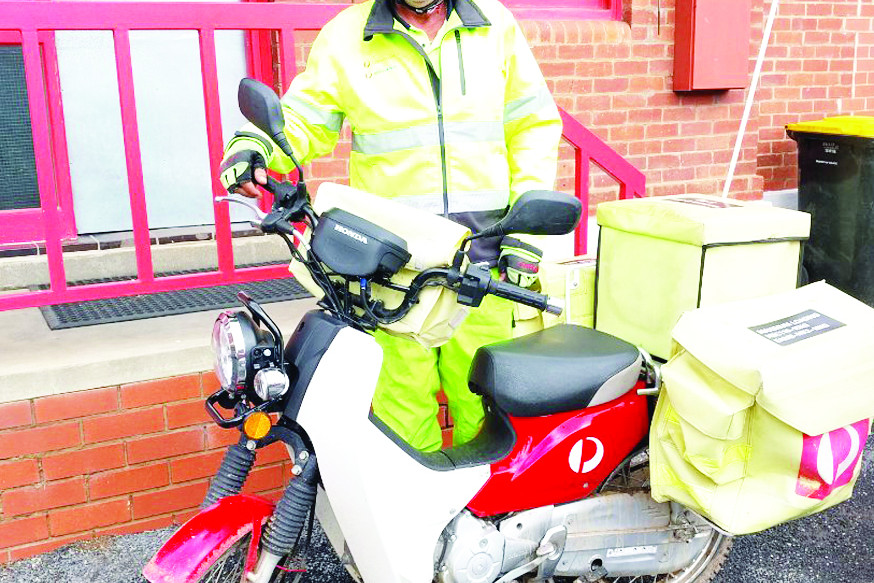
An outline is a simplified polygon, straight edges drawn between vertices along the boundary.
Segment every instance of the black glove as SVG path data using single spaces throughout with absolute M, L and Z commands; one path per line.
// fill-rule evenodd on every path
M 260 151 L 253 149 L 243 140 L 237 140 L 229 147 L 219 168 L 219 177 L 222 184 L 231 194 L 244 183 L 254 181 L 254 170 L 260 168 L 266 168 L 266 163 Z
M 536 247 L 510 236 L 504 236 L 500 245 L 501 251 L 498 264 L 499 270 L 506 281 L 524 288 L 530 288 L 538 280 L 539 265 L 542 255 L 542 251 Z

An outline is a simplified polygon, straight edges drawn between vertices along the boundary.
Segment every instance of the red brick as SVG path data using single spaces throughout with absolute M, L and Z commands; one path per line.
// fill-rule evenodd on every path
M 96 530 L 97 536 L 122 535 L 132 534 L 169 527 L 175 523 L 174 518 L 169 516 L 131 522 L 111 527 Z
M 121 467 L 125 465 L 124 448 L 122 444 L 115 444 L 44 456 L 41 463 L 47 480 L 61 479 L 74 476 L 85 475 L 100 471 Z
M 223 448 L 238 442 L 240 438 L 240 433 L 232 429 L 224 429 L 216 425 L 211 425 L 206 428 L 206 449 Z
M 250 474 L 243 488 L 243 493 L 257 493 L 284 488 L 285 484 L 283 480 L 283 469 L 281 465 L 275 465 L 253 470 Z
M 224 451 L 216 451 L 194 456 L 170 460 L 170 466 L 171 478 L 173 483 L 180 483 L 206 477 L 212 477 L 217 471 L 224 455 Z
M 134 464 L 201 451 L 204 445 L 204 434 L 201 428 L 191 430 L 164 434 L 151 437 L 128 441 L 127 446 L 128 463 Z
M 10 462 L 0 463 L 0 491 L 20 486 L 33 484 L 40 481 L 39 470 L 38 464 L 36 459 L 23 459 Z
M 22 519 L 0 522 L 0 546 L 7 548 L 34 542 L 48 538 L 49 535 L 46 514 Z
M 134 408 L 188 399 L 200 396 L 200 375 L 190 375 L 186 376 L 175 377 L 121 386 L 121 402 L 123 408 Z
M 164 421 L 163 408 L 159 407 L 154 408 L 105 416 L 83 420 L 83 424 L 85 443 L 94 443 L 160 431 L 164 429 Z
M 134 495 L 132 505 L 134 519 L 139 519 L 177 511 L 196 508 L 202 502 L 208 487 L 208 483 L 205 481 L 192 484 L 178 486 L 147 493 Z
M 39 487 L 17 489 L 7 491 L 2 494 L 2 500 L 3 512 L 5 516 L 12 516 L 28 514 L 38 511 L 83 503 L 86 499 L 85 484 L 84 479 L 79 478 L 62 482 L 51 482 Z
M 208 372 L 201 373 L 201 396 L 208 396 L 220 389 L 221 386 L 214 372 L 210 371 Z
M 91 530 L 129 521 L 130 517 L 129 501 L 125 499 L 80 506 L 73 508 L 54 511 L 49 513 L 49 528 L 52 536 L 58 536 Z
M 63 449 L 77 446 L 81 443 L 79 422 L 53 425 L 48 427 L 39 427 L 17 430 L 0 434 L 0 459 L 17 457 L 19 456 Z
M 96 474 L 89 478 L 89 490 L 91 500 L 127 494 L 133 492 L 152 489 L 169 485 L 169 471 L 166 463 L 146 466 Z
M 182 427 L 212 422 L 205 408 L 204 401 L 198 400 L 184 403 L 177 403 L 166 405 L 167 423 L 168 429 L 177 429 Z
M 284 443 L 280 442 L 277 442 L 257 451 L 256 463 L 256 467 L 277 462 L 285 462 L 290 460 L 289 453 Z
M 61 538 L 53 538 L 47 542 L 25 546 L 10 550 L 10 560 L 14 561 L 49 552 L 63 546 L 77 542 L 93 538 L 92 534 L 79 534 Z
M 44 397 L 34 400 L 34 410 L 37 423 L 44 423 L 61 420 L 79 418 L 115 410 L 118 408 L 117 388 L 104 388 Z
M 0 430 L 15 427 L 32 424 L 31 404 L 30 401 L 18 401 L 15 402 L 0 404 Z
M 191 510 L 185 511 L 178 513 L 173 513 L 172 518 L 173 522 L 177 524 L 183 524 L 192 518 L 200 513 L 200 508 Z

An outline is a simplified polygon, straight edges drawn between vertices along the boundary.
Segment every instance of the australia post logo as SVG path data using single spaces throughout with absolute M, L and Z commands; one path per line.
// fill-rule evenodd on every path
M 584 474 L 592 471 L 598 467 L 603 459 L 605 450 L 602 442 L 598 439 L 594 437 L 587 437 L 583 440 L 579 440 L 572 448 L 569 457 L 569 464 L 571 469 L 576 473 Z M 594 445 L 594 451 L 587 451 L 591 449 L 584 447 L 587 441 Z M 584 456 L 584 449 L 586 450 L 587 456 Z
M 867 419 L 816 437 L 803 434 L 803 445 L 801 461 L 796 489 L 797 494 L 814 499 L 823 500 L 838 488 L 850 482 L 858 464 L 868 436 L 869 424 Z

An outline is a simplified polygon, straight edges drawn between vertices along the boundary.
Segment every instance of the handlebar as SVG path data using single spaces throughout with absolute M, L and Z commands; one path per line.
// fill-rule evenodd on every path
M 555 298 L 551 298 L 546 295 L 536 292 L 502 281 L 492 279 L 488 285 L 488 293 L 515 302 L 523 304 L 554 315 L 559 315 L 563 312 L 564 304 L 562 300 Z
M 393 323 L 403 318 L 416 303 L 423 288 L 430 285 L 440 285 L 450 288 L 458 294 L 458 302 L 464 305 L 479 306 L 484 296 L 490 294 L 558 316 L 563 312 L 563 301 L 503 281 L 492 279 L 488 265 L 472 265 L 462 274 L 457 267 L 427 269 L 417 275 L 407 288 L 394 286 L 390 281 L 380 281 L 378 277 L 373 283 L 389 287 L 405 293 L 400 305 L 390 309 L 378 301 L 372 305 L 369 296 L 369 280 L 362 280 L 362 293 L 360 297 L 342 292 L 346 285 L 333 283 L 316 256 L 313 261 L 308 261 L 299 256 L 288 238 L 284 237 L 293 255 L 306 264 L 317 283 L 325 292 L 328 307 L 360 326 L 367 320 L 358 321 L 344 302 L 350 302 L 365 311 L 372 321 L 370 327 L 378 323 L 385 325 Z M 269 176 L 264 188 L 275 195 L 273 207 L 269 213 L 262 212 L 251 198 L 235 194 L 215 198 L 216 202 L 232 202 L 247 207 L 258 217 L 249 222 L 264 232 L 291 236 L 296 239 L 308 254 L 313 251 L 303 235 L 293 226 L 296 221 L 307 220 L 313 228 L 319 221 L 312 209 L 304 186 L 278 181 Z

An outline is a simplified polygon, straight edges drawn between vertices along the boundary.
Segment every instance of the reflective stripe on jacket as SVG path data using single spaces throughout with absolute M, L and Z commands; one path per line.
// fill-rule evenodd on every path
M 496 0 L 455 0 L 452 12 L 432 43 L 423 32 L 396 21 L 389 0 L 373 0 L 347 8 L 324 27 L 313 45 L 306 70 L 295 78 L 283 100 L 287 137 L 301 164 L 333 151 L 345 118 L 351 126 L 350 182 L 351 186 L 447 216 L 476 230 L 495 222 L 518 196 L 531 189 L 553 189 L 561 127 L 558 112 L 538 66 L 512 14 Z M 271 168 L 284 173 L 292 168 L 290 160 L 275 148 L 264 156 Z M 496 257 L 494 241 L 488 257 L 472 258 L 492 260 Z

